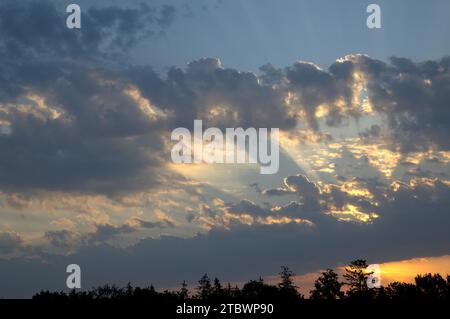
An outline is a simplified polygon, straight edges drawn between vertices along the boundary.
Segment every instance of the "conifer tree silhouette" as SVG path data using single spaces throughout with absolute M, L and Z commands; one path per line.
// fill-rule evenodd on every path
M 180 291 L 178 293 L 179 298 L 182 299 L 188 299 L 189 297 L 189 293 L 187 284 L 185 280 L 184 279 L 181 285 Z
M 294 281 L 293 278 L 295 275 L 288 267 L 284 266 L 282 266 L 282 271 L 279 273 L 281 281 L 278 285 L 278 287 L 283 298 L 294 298 L 303 297 L 298 293 L 297 289 L 298 287 L 294 285 Z
M 367 280 L 370 274 L 366 270 L 368 266 L 366 260 L 358 259 L 350 262 L 349 266 L 345 267 L 345 274 L 343 275 L 346 280 L 345 284 L 349 286 L 347 293 L 348 297 L 350 298 L 357 299 L 355 298 L 362 299 L 369 298 L 371 294 L 367 285 Z
M 207 274 L 205 273 L 198 282 L 199 284 L 199 286 L 197 288 L 197 298 L 202 299 L 207 299 L 211 297 L 213 289 L 212 291 L 212 288 L 211 281 Z

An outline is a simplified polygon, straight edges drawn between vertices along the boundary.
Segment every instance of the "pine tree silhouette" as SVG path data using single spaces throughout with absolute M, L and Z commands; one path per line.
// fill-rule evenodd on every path
M 197 298 L 202 299 L 207 299 L 211 297 L 212 293 L 212 287 L 210 279 L 206 273 L 205 273 L 198 282 L 199 284 L 199 286 L 197 288 Z
M 181 285 L 180 291 L 178 293 L 179 298 L 182 299 L 188 299 L 189 297 L 189 293 L 187 284 L 185 280 L 184 279 Z

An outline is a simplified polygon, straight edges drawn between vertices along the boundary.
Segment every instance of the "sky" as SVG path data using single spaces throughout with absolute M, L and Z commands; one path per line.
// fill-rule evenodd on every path
M 366 25 L 368 1 L 268 1 L 78 1 L 82 11 L 80 30 L 66 28 L 66 1 L 1 0 L 0 5 L 0 241 L 0 297 L 28 297 L 41 290 L 65 290 L 66 266 L 74 262 L 82 267 L 82 288 L 109 283 L 176 288 L 184 279 L 193 286 L 204 272 L 235 284 L 262 276 L 271 281 L 284 264 L 298 275 L 297 279 L 304 292 L 322 268 L 341 268 L 358 257 L 381 265 L 385 281 L 401 280 L 410 281 L 417 272 L 445 272 L 450 262 L 450 175 L 450 112 L 448 106 L 450 99 L 450 3 L 446 1 L 375 1 L 381 8 L 381 29 L 369 29 Z M 178 127 L 193 129 L 194 120 L 201 119 L 205 128 L 279 128 L 280 164 L 277 174 L 261 175 L 259 164 L 175 164 L 171 159 L 171 132 Z

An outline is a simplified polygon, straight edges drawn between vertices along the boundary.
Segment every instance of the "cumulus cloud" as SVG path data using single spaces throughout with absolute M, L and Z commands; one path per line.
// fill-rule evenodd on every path
M 383 134 L 394 147 L 398 146 L 403 153 L 427 150 L 433 147 L 444 150 L 448 150 L 449 117 L 447 103 L 450 99 L 449 92 L 450 64 L 448 56 L 438 60 L 430 60 L 422 62 L 415 62 L 406 58 L 392 57 L 389 64 L 364 55 L 350 55 L 336 61 L 326 71 L 313 63 L 300 61 L 284 69 L 276 69 L 269 65 L 263 66 L 261 79 L 265 83 L 276 84 L 278 89 L 286 91 L 293 95 L 291 104 L 295 105 L 296 111 L 302 111 L 305 115 L 302 119 L 314 130 L 321 130 L 317 113 L 322 110 L 328 126 L 340 126 L 346 118 L 359 118 L 366 112 L 375 112 L 386 118 L 388 131 Z M 368 139 L 380 136 L 380 125 L 374 124 L 367 130 L 361 132 L 361 136 Z M 365 109 L 364 103 L 369 103 L 369 110 Z M 368 101 L 361 98 L 366 94 Z
M 297 122 L 295 116 L 288 113 L 285 108 L 284 95 L 273 87 L 261 84 L 255 74 L 248 72 L 241 72 L 237 70 L 223 67 L 219 59 L 206 58 L 189 63 L 186 69 L 173 68 L 168 71 L 165 81 L 161 79 L 150 69 L 132 69 L 131 77 L 135 79 L 144 95 L 154 102 L 163 109 L 174 113 L 175 126 L 192 127 L 194 119 L 202 118 L 206 125 L 222 128 L 227 127 L 278 127 L 284 129 L 293 128 Z
M 3 164 L 0 170 L 2 188 L 6 190 L 19 190 L 40 189 L 85 192 L 113 192 L 119 188 L 112 182 L 121 180 L 123 184 L 119 187 L 143 188 L 151 186 L 160 174 L 152 170 L 152 166 L 156 167 L 160 166 L 160 152 L 162 148 L 161 136 L 155 133 L 156 119 L 148 118 L 136 101 L 126 95 L 120 86 L 100 84 L 88 75 L 84 73 L 79 80 L 60 78 L 53 87 L 56 90 L 43 97 L 44 104 L 55 104 L 62 113 L 49 118 L 36 111 L 6 106 L 1 107 L 0 117 L 10 123 L 11 133 L 0 135 L 0 147 L 9 152 L 3 152 L 0 156 Z M 97 86 L 98 91 L 85 92 L 81 86 L 91 82 L 91 88 Z M 30 108 L 37 107 L 31 104 Z
M 135 45 L 139 39 L 153 35 L 157 30 L 169 27 L 176 10 L 171 5 L 158 8 L 143 4 L 137 7 L 91 6 L 83 13 L 83 29 L 77 33 L 64 27 L 65 12 L 59 12 L 52 1 L 4 1 L 0 6 L 0 54 L 2 62 L 0 66 L 0 124 L 3 132 L 0 136 L 0 148 L 7 151 L 1 151 L 0 188 L 7 192 L 24 192 L 42 190 L 90 193 L 116 193 L 127 187 L 130 191 L 152 187 L 165 175 L 160 168 L 163 143 L 160 125 L 163 115 L 143 97 L 132 83 L 124 79 L 120 72 L 101 67 L 104 63 L 93 57 L 99 57 L 104 61 L 114 62 L 113 57 L 103 53 L 115 51 L 124 52 Z
M 405 58 L 392 57 L 391 65 L 365 56 L 357 56 L 350 59 L 363 73 L 368 83 L 368 93 L 375 110 L 383 114 L 387 117 L 389 127 L 392 131 L 390 136 L 392 141 L 399 144 L 403 152 L 408 152 L 420 150 L 426 150 L 433 146 L 447 151 L 450 145 L 447 137 L 449 133 L 450 114 L 447 106 L 450 99 L 450 57 L 445 57 L 440 60 L 431 60 L 417 63 Z
M 27 61 L 18 60 L 22 63 L 2 64 L 5 84 L 0 102 L 0 122 L 6 133 L 0 135 L 0 148 L 9 150 L 1 153 L 0 187 L 8 193 L 41 189 L 56 191 L 111 194 L 137 191 L 153 187 L 176 175 L 163 168 L 168 161 L 167 137 L 171 129 L 179 126 L 192 127 L 194 119 L 203 119 L 206 126 L 227 127 L 278 127 L 284 132 L 295 133 L 303 124 L 315 131 L 319 130 L 318 112 L 324 108 L 328 125 L 339 125 L 341 118 L 361 116 L 354 97 L 362 89 L 354 87 L 365 81 L 373 109 L 388 116 L 391 130 L 390 138 L 406 147 L 405 141 L 421 141 L 420 146 L 431 142 L 440 147 L 445 147 L 445 140 L 437 137 L 445 135 L 445 123 L 435 125 L 424 120 L 443 120 L 445 113 L 436 118 L 432 107 L 442 108 L 446 99 L 445 82 L 448 72 L 446 58 L 439 62 L 419 64 L 395 58 L 391 65 L 362 56 L 349 56 L 324 70 L 311 63 L 300 61 L 280 71 L 265 65 L 261 79 L 256 74 L 223 67 L 219 59 L 207 58 L 191 62 L 185 69 L 171 68 L 165 78 L 146 66 L 108 68 L 87 63 L 83 65 L 70 60 L 49 62 L 41 57 Z M 113 34 L 134 33 L 134 26 L 127 27 L 115 22 L 119 17 L 137 14 L 134 10 L 104 9 L 93 9 L 96 17 L 104 10 L 112 10 L 110 20 L 104 21 L 106 29 L 118 25 L 119 30 L 114 29 Z M 411 88 L 396 78 L 407 79 L 424 86 L 423 90 L 412 90 L 416 93 L 423 92 L 419 102 L 433 115 L 422 114 L 417 106 L 397 94 Z M 422 129 L 412 129 L 400 120 L 399 114 L 408 114 L 408 120 L 417 124 Z M 361 132 L 364 137 L 376 136 L 380 131 L 375 124 L 368 132 Z M 408 132 L 421 135 L 418 139 L 404 138 Z

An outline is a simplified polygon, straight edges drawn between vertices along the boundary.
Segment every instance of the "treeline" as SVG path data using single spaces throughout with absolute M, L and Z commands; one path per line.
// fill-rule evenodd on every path
M 140 300 L 169 301 L 193 299 L 206 300 L 244 299 L 279 301 L 299 301 L 306 298 L 318 300 L 376 300 L 380 301 L 391 300 L 450 300 L 450 278 L 448 274 L 445 279 L 439 274 L 432 274 L 416 275 L 414 283 L 394 282 L 385 287 L 375 288 L 368 288 L 367 279 L 371 273 L 366 270 L 368 266 L 366 260 L 354 260 L 345 269 L 342 282 L 334 269 L 327 269 L 316 279 L 313 290 L 311 290 L 309 296 L 302 295 L 293 280 L 295 274 L 286 267 L 281 267 L 280 278 L 278 285 L 270 285 L 261 278 L 249 281 L 240 288 L 229 284 L 223 285 L 218 278 L 211 279 L 207 274 L 203 275 L 194 290 L 190 291 L 184 280 L 178 292 L 166 290 L 158 293 L 153 286 L 144 288 L 134 287 L 129 284 L 124 287 L 118 287 L 114 285 L 106 285 L 87 291 L 56 292 L 42 291 L 33 296 L 33 300 Z

